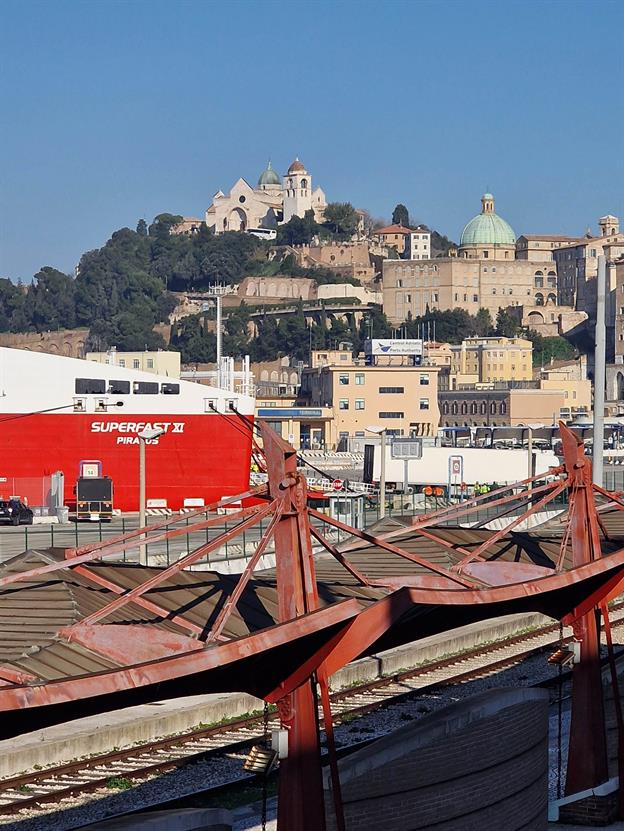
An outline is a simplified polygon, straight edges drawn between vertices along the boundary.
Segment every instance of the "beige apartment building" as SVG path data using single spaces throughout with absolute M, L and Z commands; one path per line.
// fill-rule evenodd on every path
M 439 397 L 441 417 L 440 426 L 444 427 L 511 426 L 524 426 L 538 424 L 554 424 L 567 407 L 564 390 L 524 388 L 510 388 L 502 384 L 487 387 L 441 391 Z
M 431 258 L 431 233 L 426 227 L 420 227 L 412 229 L 396 224 L 376 230 L 373 235 L 375 240 L 382 246 L 395 249 L 400 256 L 409 260 L 423 260 Z
M 538 381 L 540 390 L 563 392 L 564 398 L 563 410 L 568 411 L 570 417 L 582 412 L 589 413 L 592 409 L 592 382 L 586 378 L 585 367 L 578 361 L 573 363 L 559 366 L 555 365 L 543 368 L 539 372 Z
M 373 234 L 373 238 L 381 245 L 386 247 L 395 249 L 399 255 L 404 255 L 406 244 L 406 239 L 411 233 L 410 229 L 398 224 L 393 224 L 376 230 Z
M 421 261 L 387 260 L 383 262 L 383 294 L 384 310 L 393 326 L 405 322 L 410 312 L 412 317 L 424 316 L 428 309 L 449 310 L 459 307 L 474 315 L 481 308 L 488 308 L 494 320 L 499 309 L 511 306 L 533 307 L 557 305 L 557 275 L 551 261 L 535 262 L 519 260 L 499 261 L 459 258 L 439 258 Z
M 463 384 L 505 381 L 532 381 L 532 343 L 526 339 L 498 337 L 466 338 L 460 345 L 454 345 L 450 347 L 452 358 L 450 369 L 450 389 L 456 388 Z
M 624 255 L 624 233 L 620 233 L 619 220 L 616 216 L 608 215 L 599 219 L 600 236 L 594 237 L 588 236 L 570 245 L 561 247 L 553 252 L 558 276 L 558 301 L 560 305 L 574 306 L 577 310 L 586 312 L 591 318 L 595 318 L 596 296 L 596 281 L 598 261 L 598 256 L 604 256 L 609 260 L 616 260 Z M 613 290 L 615 285 L 611 285 L 607 290 Z
M 106 352 L 90 352 L 85 355 L 86 359 L 100 363 L 162 375 L 176 378 L 180 377 L 181 364 L 179 352 L 166 350 L 151 351 L 121 352 L 113 348 Z
M 554 251 L 559 248 L 580 242 L 580 238 L 561 235 L 536 235 L 524 234 L 519 237 L 516 242 L 516 259 L 543 262 L 547 260 L 554 262 Z
M 359 362 L 343 360 L 338 352 L 339 362 L 329 363 L 313 353 L 312 367 L 303 371 L 299 405 L 323 411 L 327 408 L 331 413 L 331 419 L 325 422 L 325 446 L 336 447 L 349 437 L 364 437 L 368 426 L 378 426 L 386 428 L 388 435 L 405 436 L 436 436 L 439 421 L 438 396 L 438 366 L 372 366 Z M 321 351 L 319 355 L 329 355 Z

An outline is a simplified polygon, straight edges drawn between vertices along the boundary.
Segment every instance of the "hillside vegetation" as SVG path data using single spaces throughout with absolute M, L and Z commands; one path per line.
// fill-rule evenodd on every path
M 8 279 L 0 279 L 0 332 L 39 332 L 83 326 L 89 328 L 88 348 L 102 350 L 114 345 L 121 350 L 167 348 L 163 337 L 153 329 L 156 324 L 166 324 L 177 301 L 172 292 L 201 291 L 218 282 L 231 286 L 252 275 L 311 277 L 319 283 L 349 282 L 358 286 L 357 279 L 347 279 L 326 268 L 308 269 L 298 267 L 292 254 L 268 260 L 269 243 L 247 234 L 231 232 L 216 236 L 204 226 L 193 236 L 171 234 L 171 229 L 182 217 L 161 213 L 148 228 L 142 219 L 134 231 L 126 227 L 115 232 L 103 247 L 83 254 L 74 278 L 47 265 L 38 272 L 30 285 L 16 285 Z M 307 361 L 310 349 L 330 348 L 346 341 L 358 352 L 366 336 L 390 337 L 393 331 L 381 309 L 375 309 L 357 324 L 334 318 L 329 302 L 317 321 L 306 319 L 301 301 L 295 314 L 277 320 L 269 313 L 253 320 L 259 334 L 251 339 L 251 309 L 244 305 L 226 313 L 224 344 L 226 353 L 237 357 L 249 353 L 254 361 L 269 360 L 284 355 Z M 482 310 L 474 317 L 460 309 L 444 312 L 435 311 L 403 325 L 403 334 L 412 338 L 423 332 L 423 323 L 429 322 L 432 336 L 434 320 L 436 338 L 458 344 L 465 336 L 497 333 L 508 335 L 521 331 L 512 317 L 505 314 L 493 324 L 488 313 Z M 209 313 L 189 316 L 171 327 L 171 347 L 180 349 L 184 362 L 213 361 L 216 353 L 215 337 L 207 324 Z M 537 362 L 547 362 L 551 356 L 566 357 L 574 351 L 563 338 L 543 339 L 533 333 Z M 341 214 L 336 212 L 336 228 Z M 337 206 L 344 212 L 348 206 Z

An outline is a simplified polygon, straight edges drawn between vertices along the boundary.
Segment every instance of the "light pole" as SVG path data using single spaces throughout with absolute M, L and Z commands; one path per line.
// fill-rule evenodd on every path
M 145 451 L 146 441 L 158 438 L 164 434 L 166 430 L 159 428 L 147 428 L 137 434 L 139 439 L 139 527 L 142 528 L 146 525 L 146 474 Z M 148 565 L 147 556 L 147 548 L 144 542 L 145 538 L 145 534 L 141 534 L 141 543 L 139 547 L 139 562 L 143 565 Z
M 381 520 L 385 516 L 386 502 L 386 437 L 387 433 L 386 428 L 377 426 L 370 426 L 365 428 L 367 431 L 380 437 L 380 450 L 381 454 L 380 465 L 380 479 L 379 488 L 380 494 L 379 498 L 380 504 L 379 516 Z

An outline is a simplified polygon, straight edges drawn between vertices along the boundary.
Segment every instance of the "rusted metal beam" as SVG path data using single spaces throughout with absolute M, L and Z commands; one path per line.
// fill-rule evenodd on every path
M 268 485 L 264 484 L 249 489 L 243 493 L 228 497 L 224 497 L 208 505 L 181 516 L 170 517 L 162 521 L 129 531 L 107 540 L 67 549 L 68 557 L 78 556 L 83 554 L 130 540 L 135 540 L 147 532 L 159 530 L 181 522 L 193 519 L 200 516 L 205 516 L 206 513 L 231 504 L 239 502 L 247 498 L 265 496 L 268 492 Z
M 241 597 L 265 549 L 273 535 L 274 530 L 281 517 L 281 505 L 278 505 L 273 516 L 264 532 L 252 557 L 241 575 L 233 593 L 228 598 L 218 615 L 206 639 L 207 643 L 217 640 L 221 634 L 226 623 Z
M 283 621 L 301 616 L 319 604 L 309 531 L 306 536 L 305 523 L 307 519 L 307 489 L 304 477 L 297 474 L 296 452 L 267 425 L 263 423 L 260 428 L 267 462 L 271 497 L 281 499 L 281 517 L 274 530 L 279 619 Z M 278 831 L 326 831 L 323 789 L 320 762 L 320 744 L 317 703 L 313 679 L 309 677 L 278 702 L 281 723 L 288 731 L 289 756 L 281 764 L 278 786 Z
M 152 544 L 166 540 L 169 540 L 220 525 L 225 521 L 234 522 L 252 515 L 262 508 L 262 505 L 253 505 L 239 510 L 225 517 L 221 516 L 212 516 L 193 523 L 184 525 L 150 535 L 149 531 L 152 526 L 146 526 L 140 530 L 149 532 L 144 536 L 132 532 L 132 539 L 129 538 L 121 542 L 108 541 L 95 549 L 91 553 L 100 552 L 102 556 L 110 556 L 139 546 Z
M 204 648 L 204 644 L 196 639 L 161 630 L 148 630 L 142 625 L 123 624 L 101 624 L 89 625 L 79 623 L 72 626 L 59 630 L 59 635 L 69 643 L 76 643 L 122 666 L 136 665 L 180 654 L 187 654 Z
M 356 599 L 346 600 L 291 621 L 266 628 L 243 637 L 191 652 L 88 675 L 49 681 L 39 684 L 28 684 L 0 690 L 0 712 L 50 706 L 113 694 L 125 690 L 160 684 L 232 665 L 239 661 L 298 642 L 303 661 L 318 647 L 305 646 L 307 637 L 314 636 L 315 640 L 325 629 L 334 634 L 334 629 L 354 617 L 361 608 Z M 250 677 L 246 690 L 262 696 L 268 689 L 261 675 Z
M 0 578 L 0 587 L 43 575 L 73 568 L 77 565 L 95 561 L 119 552 L 130 546 L 121 545 L 121 547 L 107 543 L 91 551 L 44 566 L 38 567 L 21 572 L 16 572 Z M 194 530 L 201 530 L 212 525 L 219 524 L 223 520 L 219 517 L 210 519 L 192 526 L 176 529 L 148 540 L 149 543 L 180 535 L 185 535 Z M 229 516 L 229 521 L 233 521 L 250 516 L 258 516 L 259 512 L 265 510 L 265 506 L 260 505 L 246 508 Z M 242 530 L 242 526 L 238 525 L 237 529 Z
M 311 515 L 331 525 L 347 532 L 357 537 L 391 552 L 411 561 L 417 563 L 427 570 L 441 575 L 451 580 L 461 587 L 472 586 L 472 582 L 466 580 L 458 574 L 454 574 L 440 566 L 388 542 L 383 538 L 378 537 L 361 530 L 350 527 L 332 517 L 327 516 L 312 508 L 307 509 Z M 403 534 L 407 531 L 412 529 L 404 529 Z
M 125 605 L 146 593 L 156 588 L 168 579 L 194 563 L 206 554 L 222 545 L 228 540 L 256 524 L 275 509 L 276 505 L 274 500 L 269 505 L 261 507 L 250 516 L 233 528 L 219 535 L 209 542 L 202 545 L 177 561 L 110 603 L 106 606 L 83 619 L 83 623 L 88 624 L 98 622 Z
M 580 641 L 580 659 L 573 668 L 571 721 L 565 791 L 568 795 L 592 788 L 607 780 L 608 768 L 600 651 L 600 632 L 597 604 L 587 609 L 587 602 L 580 604 L 588 610 L 573 622 L 574 637 Z M 569 513 L 570 535 L 574 569 L 585 567 L 601 558 L 600 533 L 597 518 L 590 460 L 585 456 L 583 442 L 577 438 L 567 426 L 560 422 L 559 427 L 563 450 L 564 464 L 570 488 L 569 499 L 575 509 Z
M 512 520 L 509 525 L 505 526 L 494 533 L 488 538 L 474 551 L 453 567 L 453 569 L 460 573 L 465 567 L 469 563 L 479 558 L 487 549 L 529 517 L 538 512 L 549 502 L 560 494 L 567 486 L 565 482 L 560 482 L 556 487 L 540 500 L 531 508 Z
M 170 611 L 140 596 L 133 602 L 164 620 L 169 620 L 176 623 L 180 627 L 188 630 L 198 635 L 203 632 L 203 628 L 186 619 L 179 611 Z M 126 593 L 127 589 L 105 578 L 92 569 L 87 566 L 76 566 L 73 571 L 79 574 L 99 586 L 108 590 L 117 595 L 122 595 Z
M 331 543 L 310 523 L 310 532 L 325 549 L 363 586 L 371 586 L 367 577 L 347 560 L 337 548 Z
M 460 516 L 465 516 L 482 509 L 485 501 L 489 508 L 505 505 L 520 500 L 526 499 L 527 494 L 531 496 L 551 490 L 558 485 L 558 480 L 519 493 L 512 492 L 497 499 L 491 498 L 512 490 L 529 485 L 538 480 L 543 480 L 545 475 L 558 475 L 564 471 L 564 467 L 560 466 L 555 468 L 551 468 L 548 474 L 540 474 L 502 487 L 483 495 L 476 496 L 459 504 L 446 507 L 424 515 L 418 519 L 414 519 L 410 525 L 404 528 L 396 529 L 377 535 L 378 539 L 389 540 L 402 535 L 411 530 L 428 527 L 449 519 L 457 520 Z M 350 550 L 347 545 L 344 550 Z

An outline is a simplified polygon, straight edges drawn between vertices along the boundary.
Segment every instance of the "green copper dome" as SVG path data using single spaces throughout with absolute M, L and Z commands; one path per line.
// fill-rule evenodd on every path
M 279 175 L 272 167 L 271 161 L 269 161 L 267 167 L 260 176 L 258 180 L 258 187 L 270 185 L 277 185 L 281 186 L 281 180 Z
M 494 197 L 487 192 L 482 198 L 482 212 L 469 221 L 462 232 L 460 246 L 479 245 L 505 245 L 511 246 L 515 245 L 516 238 L 513 230 L 507 222 L 494 212 Z

